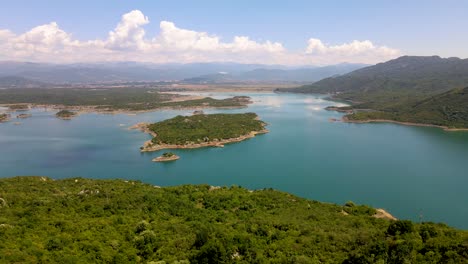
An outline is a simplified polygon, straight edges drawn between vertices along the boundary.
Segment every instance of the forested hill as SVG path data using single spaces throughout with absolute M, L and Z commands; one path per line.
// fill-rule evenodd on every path
M 358 121 L 382 119 L 391 120 L 402 122 L 419 123 L 430 124 L 452 128 L 468 128 L 468 87 L 460 89 L 454 89 L 439 95 L 432 96 L 426 99 L 418 101 L 412 104 L 404 105 L 397 111 L 370 111 L 357 112 L 347 116 L 348 119 Z
M 354 114 L 348 116 L 348 120 L 366 121 L 379 119 L 445 126 L 452 128 L 468 128 L 468 102 L 463 88 L 468 86 L 468 59 L 450 58 L 441 58 L 437 56 L 427 57 L 404 56 L 387 62 L 357 70 L 345 75 L 333 78 L 328 78 L 307 86 L 287 90 L 288 92 L 309 93 L 328 93 L 333 94 L 333 98 L 351 102 L 351 107 L 345 110 L 354 110 Z
M 440 224 L 428 223 L 418 224 L 407 221 L 393 221 L 372 217 L 376 210 L 366 206 L 358 206 L 350 202 L 343 206 L 303 199 L 289 194 L 269 189 L 251 191 L 240 187 L 214 187 L 206 185 L 190 185 L 162 188 L 134 181 L 120 180 L 94 180 L 81 178 L 58 180 L 42 177 L 16 177 L 0 180 L 0 263 L 7 263 L 468 263 L 468 233 Z
M 416 56 L 405 56 L 376 65 L 363 68 L 341 76 L 328 78 L 324 79 L 313 84 L 300 87 L 296 89 L 287 90 L 292 92 L 313 93 L 346 93 L 350 98 L 359 99 L 363 97 L 369 97 L 393 93 L 413 93 L 423 95 L 435 94 L 447 91 L 454 88 L 458 88 L 468 86 L 468 59 L 450 58 L 441 58 L 437 56 L 428 57 Z

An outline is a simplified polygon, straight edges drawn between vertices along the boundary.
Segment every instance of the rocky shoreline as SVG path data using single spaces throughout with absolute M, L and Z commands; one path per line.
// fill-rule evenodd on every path
M 154 162 L 163 162 L 174 161 L 180 159 L 180 157 L 176 155 L 172 155 L 174 156 L 167 157 L 161 156 L 157 157 L 152 160 Z
M 140 148 L 141 152 L 152 152 L 161 150 L 166 149 L 190 149 L 208 147 L 224 147 L 225 144 L 233 143 L 243 141 L 254 137 L 259 134 L 264 134 L 270 132 L 266 129 L 258 131 L 251 131 L 249 134 L 234 138 L 226 139 L 219 140 L 194 144 L 186 144 L 182 145 L 172 144 L 155 144 L 150 140 L 146 141 L 142 147 Z M 147 127 L 151 124 L 147 123 L 139 123 L 129 128 L 130 129 L 137 129 L 145 133 L 150 134 L 153 138 L 158 135 L 151 130 Z

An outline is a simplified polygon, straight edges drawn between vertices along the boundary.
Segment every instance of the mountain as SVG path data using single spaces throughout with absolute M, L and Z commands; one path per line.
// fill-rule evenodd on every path
M 328 93 L 333 94 L 333 99 L 346 100 L 352 103 L 351 109 L 357 110 L 368 109 L 377 111 L 361 111 L 347 117 L 351 120 L 366 120 L 379 119 L 439 125 L 462 128 L 468 127 L 468 110 L 463 102 L 466 98 L 462 88 L 468 86 L 468 59 L 450 58 L 443 58 L 436 56 L 425 57 L 417 56 L 404 56 L 393 60 L 357 70 L 342 76 L 327 78 L 309 85 L 287 90 L 288 92 L 311 93 Z M 342 110 L 351 110 L 349 107 Z
M 243 82 L 295 82 L 299 83 L 310 82 L 314 82 L 328 77 L 345 74 L 357 69 L 367 66 L 363 64 L 350 64 L 347 63 L 343 64 L 320 67 L 314 67 L 291 69 L 265 68 L 257 68 L 253 70 L 238 73 L 224 72 L 199 76 L 183 80 L 183 82 L 190 83 L 210 83 Z
M 26 88 L 41 87 L 46 86 L 46 84 L 42 82 L 32 80 L 21 77 L 15 76 L 6 76 L 4 77 L 0 77 L 0 88 L 14 88 L 19 87 Z
M 313 93 L 340 93 L 339 98 L 353 101 L 368 102 L 376 101 L 378 103 L 402 100 L 411 100 L 417 98 L 421 99 L 428 96 L 447 91 L 454 88 L 458 88 L 468 86 L 468 59 L 450 58 L 441 58 L 437 56 L 424 57 L 418 56 L 404 56 L 399 58 L 383 63 L 363 68 L 341 76 L 324 79 L 315 83 L 294 89 L 289 89 L 290 92 Z
M 345 263 L 468 263 L 468 233 L 443 224 L 429 223 L 416 223 L 406 220 L 393 220 L 383 211 L 349 202 L 344 205 L 318 202 L 271 189 L 249 190 L 239 187 L 217 187 L 206 185 L 187 185 L 172 187 L 161 187 L 130 180 L 98 180 L 79 178 L 55 180 L 45 177 L 16 177 L 0 179 L 0 263 Z
M 184 80 L 184 82 L 195 83 L 242 82 L 246 81 L 257 82 L 311 82 L 322 78 L 345 73 L 364 66 L 360 64 L 342 64 L 324 67 L 294 69 L 289 67 L 278 65 L 245 64 L 233 63 L 202 63 L 180 64 L 159 64 L 132 62 L 81 63 L 75 64 L 51 64 L 7 61 L 0 63 L 0 77 L 11 76 L 16 76 L 47 83 L 66 84 L 77 84 L 119 82 L 141 82 L 174 81 Z M 225 77 L 219 74 L 226 73 Z

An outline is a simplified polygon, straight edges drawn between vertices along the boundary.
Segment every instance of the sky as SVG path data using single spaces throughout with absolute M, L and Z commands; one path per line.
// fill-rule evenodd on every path
M 468 15 L 468 1 L 463 0 L 389 1 L 339 1 L 335 0 L 323 1 L 304 0 L 274 1 L 255 0 L 217 1 L 199 0 L 195 1 L 121 0 L 82 0 L 78 1 L 48 0 L 0 0 L 0 60 L 64 63 L 113 61 L 134 61 L 160 63 L 183 63 L 224 61 L 246 63 L 297 65 L 326 65 L 346 62 L 353 63 L 378 63 L 404 55 L 439 55 L 443 57 L 468 57 Z

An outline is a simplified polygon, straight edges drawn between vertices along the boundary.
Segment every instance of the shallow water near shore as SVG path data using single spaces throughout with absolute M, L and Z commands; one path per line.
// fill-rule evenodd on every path
M 166 186 L 183 184 L 238 185 L 251 189 L 272 188 L 315 200 L 343 204 L 348 200 L 385 209 L 398 218 L 405 219 L 441 222 L 468 230 L 468 132 L 446 132 L 440 129 L 427 127 L 414 127 L 391 124 L 354 124 L 329 121 L 330 117 L 340 119 L 342 114 L 323 110 L 326 106 L 337 105 L 318 95 L 305 95 L 262 93 L 241 93 L 253 97 L 254 103 L 247 108 L 227 110 L 205 109 L 205 113 L 231 113 L 256 112 L 268 125 L 269 133 L 238 143 L 228 145 L 224 148 L 213 148 L 174 150 L 181 160 L 168 163 L 157 163 L 150 161 L 164 152 L 140 153 L 139 148 L 150 136 L 139 131 L 127 129 L 138 122 L 154 122 L 173 117 L 178 114 L 189 115 L 193 111 L 185 110 L 167 110 L 131 115 L 83 114 L 71 120 L 61 120 L 54 117 L 55 112 L 48 112 L 38 108 L 28 112 L 34 116 L 26 119 L 14 119 L 18 113 L 12 113 L 10 122 L 0 124 L 0 177 L 23 175 L 49 176 L 56 179 L 69 177 L 108 178 L 118 178 L 141 181 L 160 186 Z M 211 96 L 221 98 L 233 95 L 228 93 L 210 93 Z

